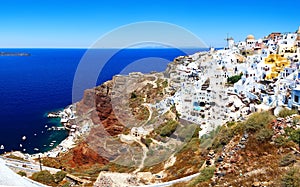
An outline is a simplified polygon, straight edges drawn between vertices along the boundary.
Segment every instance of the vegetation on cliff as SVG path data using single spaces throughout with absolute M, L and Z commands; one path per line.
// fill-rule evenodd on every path
M 247 121 L 241 122 L 230 122 L 210 133 L 214 136 L 206 135 L 201 138 L 201 143 L 205 143 L 205 146 L 200 145 L 200 146 L 206 148 L 202 151 L 207 153 L 206 149 L 214 149 L 216 153 L 215 164 L 219 171 L 220 166 L 225 167 L 220 174 L 224 177 L 219 181 L 219 177 L 215 178 L 213 176 L 217 176 L 216 173 L 207 177 L 209 175 L 200 176 L 189 182 L 181 183 L 174 185 L 174 187 L 181 186 L 186 186 L 190 185 L 195 186 L 207 186 L 212 185 L 221 186 L 225 185 L 240 186 L 253 186 L 257 185 L 268 186 L 289 186 L 294 187 L 299 186 L 300 156 L 296 138 L 291 138 L 291 134 L 297 134 L 298 130 L 290 127 L 286 127 L 283 134 L 279 135 L 277 129 L 278 128 L 283 130 L 281 126 L 287 126 L 285 120 L 277 121 L 275 117 L 271 113 L 266 111 L 267 112 L 255 113 L 248 117 Z M 238 146 L 233 145 L 240 145 L 240 139 L 245 137 L 247 133 L 247 140 L 244 139 L 246 147 L 237 149 Z M 211 142 L 211 137 L 214 138 L 210 147 L 206 141 Z M 291 124 L 293 126 L 298 117 L 296 116 Z M 229 158 L 222 158 L 220 163 L 220 157 L 222 155 Z M 202 180 L 202 177 L 206 179 L 208 180 Z

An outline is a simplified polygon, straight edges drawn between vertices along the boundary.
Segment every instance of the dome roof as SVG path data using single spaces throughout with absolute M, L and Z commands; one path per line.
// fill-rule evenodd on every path
M 254 36 L 250 34 L 251 35 L 248 35 L 246 39 L 249 40 L 249 39 L 253 39 L 254 41 L 255 37 Z

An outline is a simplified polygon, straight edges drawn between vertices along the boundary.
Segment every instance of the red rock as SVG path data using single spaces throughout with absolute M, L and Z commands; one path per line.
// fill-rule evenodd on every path
M 82 143 L 70 150 L 70 152 L 72 156 L 71 158 L 64 158 L 67 160 L 71 167 L 83 166 L 87 166 L 95 164 L 95 163 L 104 165 L 108 163 L 108 160 L 102 157 L 97 153 L 93 150 L 89 148 L 89 147 L 86 143 Z
M 85 90 L 83 98 L 77 105 L 76 108 L 78 117 L 79 116 L 90 115 L 91 118 L 94 124 L 101 125 L 102 125 L 107 132 L 112 136 L 113 136 L 117 135 L 123 132 L 124 128 L 122 124 L 115 115 L 111 101 L 112 101 L 111 96 L 109 90 L 112 90 L 112 83 L 113 82 L 109 81 L 98 87 L 97 88 Z

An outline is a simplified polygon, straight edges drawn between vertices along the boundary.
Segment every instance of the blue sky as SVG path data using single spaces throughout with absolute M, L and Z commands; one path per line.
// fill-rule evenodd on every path
M 236 40 L 243 40 L 248 34 L 252 34 L 257 37 L 262 37 L 273 31 L 285 32 L 290 31 L 295 32 L 300 25 L 299 14 L 300 1 L 292 1 L 288 0 L 284 1 L 244 1 L 240 0 L 234 1 L 225 0 L 191 1 L 187 0 L 183 1 L 152 0 L 150 1 L 136 0 L 114 0 L 106 1 L 60 0 L 9 0 L 1 1 L 0 10 L 0 17 L 1 21 L 0 32 L 0 47 L 89 47 L 100 37 L 114 29 L 127 24 L 144 21 L 159 21 L 166 22 L 178 25 L 187 29 L 199 37 L 207 44 L 217 47 L 224 46 L 226 43 L 224 39 L 227 33 Z

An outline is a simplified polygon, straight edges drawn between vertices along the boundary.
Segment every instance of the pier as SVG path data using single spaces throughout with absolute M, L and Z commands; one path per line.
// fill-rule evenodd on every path
M 52 127 L 47 129 L 48 131 L 53 130 L 59 130 L 57 131 L 61 130 L 65 130 L 67 128 L 63 127 L 58 127 L 52 126 Z

